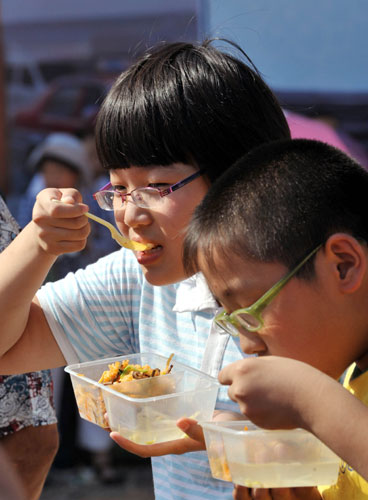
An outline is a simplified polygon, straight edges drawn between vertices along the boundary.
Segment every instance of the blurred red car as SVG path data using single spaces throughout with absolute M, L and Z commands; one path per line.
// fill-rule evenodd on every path
M 101 103 L 110 87 L 112 82 L 101 78 L 84 76 L 67 76 L 55 80 L 50 85 L 48 89 L 33 105 L 16 113 L 14 117 L 13 126 L 40 132 L 46 133 L 58 131 L 79 135 L 91 130 Z

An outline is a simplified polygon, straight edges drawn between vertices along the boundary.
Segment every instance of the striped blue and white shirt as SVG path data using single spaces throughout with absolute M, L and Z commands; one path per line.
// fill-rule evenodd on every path
M 37 295 L 52 331 L 68 364 L 108 357 L 139 352 L 154 352 L 168 357 L 174 351 L 176 360 L 216 376 L 222 367 L 243 357 L 238 342 L 234 339 L 218 334 L 212 320 L 218 308 L 201 275 L 197 275 L 177 284 L 165 286 L 152 286 L 146 281 L 132 252 L 122 249 L 101 259 L 96 263 L 76 272 L 55 283 L 49 283 L 42 287 Z M 153 475 L 156 500 L 175 500 L 232 499 L 233 484 L 212 479 L 206 452 L 194 452 L 183 455 L 170 455 L 152 458 Z M 216 408 L 238 411 L 238 406 L 229 400 L 226 387 L 220 387 Z

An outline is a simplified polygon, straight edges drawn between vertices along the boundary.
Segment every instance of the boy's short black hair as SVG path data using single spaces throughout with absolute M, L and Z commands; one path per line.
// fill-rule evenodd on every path
M 368 242 L 368 172 L 356 162 L 344 153 L 330 145 L 315 140 L 296 139 L 272 142 L 256 148 L 239 160 L 219 178 L 196 209 L 184 242 L 184 266 L 189 275 L 198 271 L 198 251 L 207 258 L 207 262 L 211 267 L 214 250 L 229 261 L 233 252 L 240 256 L 264 262 L 280 262 L 290 269 L 308 253 L 336 232 L 344 232 Z M 313 276 L 313 261 L 302 268 L 298 273 L 306 278 Z
M 268 141 L 290 137 L 288 124 L 277 100 L 248 58 L 249 65 L 229 53 L 220 51 L 209 40 L 199 44 L 181 42 L 164 44 L 146 54 L 119 77 L 106 97 L 98 116 L 96 126 L 97 151 L 102 164 L 106 169 L 125 168 L 132 166 L 167 165 L 178 162 L 186 163 L 205 169 L 210 181 L 214 180 L 237 159 L 254 147 Z M 243 58 L 247 58 L 246 54 L 234 43 L 225 41 Z

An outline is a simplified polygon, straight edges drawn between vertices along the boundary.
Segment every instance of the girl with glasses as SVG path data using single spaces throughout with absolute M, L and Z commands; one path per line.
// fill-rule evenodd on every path
M 213 321 L 218 305 L 208 290 L 201 275 L 186 276 L 182 262 L 182 244 L 189 218 L 214 181 L 237 159 L 252 148 L 264 142 L 289 137 L 288 125 L 275 97 L 242 51 L 232 43 L 222 43 L 228 51 L 221 50 L 208 41 L 196 44 L 182 42 L 161 45 L 145 54 L 118 78 L 101 107 L 96 126 L 97 151 L 102 164 L 109 172 L 111 183 L 95 195 L 101 207 L 114 212 L 117 227 L 126 237 L 149 246 L 148 250 L 132 252 L 122 249 L 61 280 L 38 289 L 59 254 L 81 250 L 86 245 L 90 227 L 85 212 L 89 209 L 74 189 L 48 189 L 39 194 L 33 212 L 33 220 L 1 257 L 0 293 L 3 298 L 0 307 L 3 329 L 0 368 L 2 373 L 60 366 L 77 362 L 143 351 L 169 356 L 173 351 L 177 360 L 216 376 L 223 366 L 243 357 L 236 340 L 219 334 L 219 329 Z M 202 448 L 202 443 L 189 439 L 154 445 L 137 445 L 113 433 L 113 439 L 129 451 L 152 458 L 156 499 L 232 498 L 232 486 L 212 479 L 205 452 L 185 454 Z M 223 389 L 219 394 L 217 408 L 225 411 L 236 408 Z

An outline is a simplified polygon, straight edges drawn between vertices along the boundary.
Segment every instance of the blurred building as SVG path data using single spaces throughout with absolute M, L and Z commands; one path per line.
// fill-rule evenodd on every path
M 5 68 L 5 108 L 8 119 L 7 132 L 9 156 L 8 165 L 8 202 L 12 208 L 18 201 L 19 196 L 25 189 L 32 175 L 25 166 L 25 160 L 33 148 L 51 131 L 65 131 L 80 135 L 86 128 L 86 123 L 92 122 L 106 90 L 119 73 L 149 47 L 162 41 L 193 40 L 198 38 L 198 30 L 196 14 L 197 0 L 111 0 L 104 2 L 97 0 L 66 0 L 54 2 L 50 10 L 49 0 L 12 0 L 1 3 L 2 13 Z
M 164 0 L 111 0 L 104 2 L 97 0 L 66 0 L 54 3 L 50 10 L 48 0 L 12 0 L 2 2 L 7 84 L 6 107 L 8 116 L 14 117 L 16 111 L 35 102 L 59 76 L 81 73 L 112 80 L 147 48 L 161 41 L 200 40 L 209 37 L 218 37 L 233 40 L 241 46 L 255 63 L 265 80 L 276 93 L 285 109 L 298 114 L 327 121 L 346 142 L 352 137 L 368 151 L 368 2 L 364 0 L 312 0 L 305 2 L 290 0 Z M 79 98 L 80 85 L 72 84 L 59 93 L 53 90 L 55 98 L 25 114 L 19 122 L 13 121 L 9 124 L 11 157 L 10 164 L 12 189 L 21 193 L 26 181 L 19 174 L 23 167 L 25 157 L 38 141 L 58 122 L 58 130 L 73 131 L 69 124 L 71 116 L 74 124 L 77 109 L 91 112 L 91 106 L 73 105 Z M 59 124 L 68 111 L 68 124 Z M 94 99 L 94 91 L 88 93 L 98 105 L 101 99 Z M 226 50 L 230 47 L 219 40 L 218 44 Z
M 163 40 L 192 40 L 197 37 L 196 8 L 196 0 L 137 0 L 111 0 L 104 2 L 97 0 L 66 0 L 54 3 L 51 10 L 46 0 L 13 0 L 9 2 L 3 2 L 2 11 L 4 30 L 5 56 L 7 70 L 8 112 L 11 116 L 16 110 L 31 102 L 42 93 L 53 78 L 63 75 L 83 71 L 116 74 L 122 71 L 137 56 L 149 46 Z
M 294 112 L 328 121 L 341 134 L 353 137 L 368 148 L 368 2 L 364 0 L 355 0 L 351 3 L 344 0 L 312 0 L 306 1 L 283 0 L 228 0 L 201 0 L 199 4 L 198 17 L 199 30 L 203 35 L 230 38 L 240 44 L 254 62 L 267 82 L 276 93 L 284 107 Z

